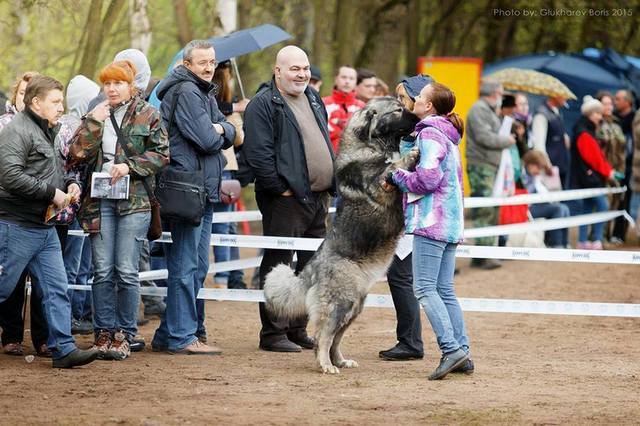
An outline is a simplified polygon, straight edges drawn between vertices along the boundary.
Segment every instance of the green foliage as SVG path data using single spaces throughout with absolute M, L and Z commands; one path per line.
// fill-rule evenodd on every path
M 313 63 L 321 68 L 324 78 L 323 95 L 330 92 L 334 73 L 340 61 L 373 69 L 392 86 L 403 73 L 414 73 L 417 56 L 471 56 L 490 61 L 514 55 L 551 50 L 573 52 L 588 47 L 611 47 L 625 54 L 640 56 L 639 13 L 640 0 L 631 0 L 622 5 L 611 5 L 593 0 L 486 0 L 482 1 L 446 0 L 238 0 L 238 28 L 246 28 L 266 23 L 277 24 L 295 36 L 290 42 L 306 49 Z M 85 39 L 84 30 L 91 2 L 87 0 L 0 0 L 0 88 L 7 90 L 18 75 L 30 69 L 52 75 L 65 83 L 77 72 Z M 173 0 L 149 0 L 147 13 L 151 24 L 152 42 L 148 57 L 154 75 L 163 76 L 174 54 L 180 49 Z M 284 43 L 240 58 L 238 62 L 247 95 L 254 94 L 260 83 L 270 79 L 276 52 Z M 215 0 L 189 0 L 187 4 L 192 35 L 198 39 L 214 36 L 219 25 Z M 130 47 L 128 6 L 124 6 L 111 30 L 104 39 L 98 57 L 96 73 L 120 50 Z M 103 15 L 111 0 L 103 0 Z M 583 11 L 577 16 L 570 16 L 570 11 Z

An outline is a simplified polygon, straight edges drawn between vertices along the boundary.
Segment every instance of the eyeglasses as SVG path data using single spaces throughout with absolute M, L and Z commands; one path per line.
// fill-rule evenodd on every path
M 195 64 L 196 65 L 203 68 L 207 66 L 208 65 L 212 67 L 212 68 L 216 68 L 218 65 L 218 64 L 217 60 L 213 59 L 215 60 L 205 61 L 200 61 Z M 190 61 L 189 61 L 190 63 L 192 62 Z

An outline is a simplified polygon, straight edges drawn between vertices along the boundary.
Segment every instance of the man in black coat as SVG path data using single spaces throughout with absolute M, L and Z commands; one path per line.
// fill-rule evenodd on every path
M 270 236 L 320 238 L 326 235 L 326 220 L 328 209 L 329 193 L 335 193 L 334 168 L 334 156 L 330 142 L 325 108 L 318 93 L 308 86 L 310 78 L 310 65 L 306 53 L 296 46 L 287 46 L 279 51 L 274 69 L 274 77 L 269 85 L 263 87 L 247 106 L 244 119 L 245 127 L 244 152 L 247 163 L 255 177 L 256 200 L 262 214 L 263 234 Z M 260 334 L 260 348 L 267 351 L 284 352 L 300 352 L 301 348 L 312 349 L 315 341 L 306 333 L 307 317 L 290 322 L 276 318 L 260 303 L 260 313 L 262 328 Z M 266 249 L 260 268 L 260 288 L 264 287 L 264 278 L 279 263 L 292 264 L 293 251 Z M 314 253 L 309 251 L 297 251 L 298 260 L 295 272 L 301 271 Z
M 25 107 L 0 133 L 0 303 L 11 295 L 19 277 L 25 269 L 37 279 L 42 295 L 43 308 L 49 329 L 48 346 L 52 353 L 53 368 L 69 368 L 86 364 L 95 360 L 98 354 L 95 349 L 85 350 L 78 349 L 71 334 L 71 308 L 67 292 L 67 282 L 60 242 L 54 226 L 45 219 L 50 206 L 61 209 L 67 206 L 71 200 L 78 201 L 80 193 L 78 182 L 71 178 L 65 179 L 58 163 L 54 140 L 58 128 L 57 123 L 64 110 L 62 86 L 58 81 L 50 77 L 38 75 L 32 78 L 26 87 L 24 99 Z

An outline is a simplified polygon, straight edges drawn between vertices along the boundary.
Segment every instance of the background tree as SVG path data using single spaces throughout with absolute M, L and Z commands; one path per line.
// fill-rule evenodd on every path
M 576 52 L 588 47 L 610 47 L 632 56 L 640 56 L 639 13 L 640 0 L 631 0 L 622 5 L 610 5 L 594 0 L 481 0 L 477 1 L 447 0 L 153 0 L 0 0 L 0 79 L 0 88 L 6 91 L 18 75 L 28 70 L 35 70 L 55 76 L 65 83 L 75 74 L 81 73 L 91 78 L 122 49 L 136 47 L 146 52 L 154 75 L 163 76 L 176 52 L 193 38 L 208 38 L 226 33 L 227 19 L 235 12 L 238 30 L 270 22 L 279 25 L 295 37 L 287 43 L 297 44 L 308 52 L 312 63 L 322 70 L 325 82 L 322 94 L 329 94 L 337 65 L 346 64 L 371 68 L 392 87 L 403 75 L 415 73 L 418 56 L 460 56 L 477 57 L 489 62 L 513 55 L 550 51 Z M 275 55 L 282 44 L 237 59 L 248 96 L 252 95 L 261 83 L 270 79 Z M 531 17 L 521 14 L 524 9 L 539 13 L 558 9 L 567 10 L 606 11 L 608 18 L 588 13 L 584 16 Z M 520 15 L 505 12 L 520 10 Z

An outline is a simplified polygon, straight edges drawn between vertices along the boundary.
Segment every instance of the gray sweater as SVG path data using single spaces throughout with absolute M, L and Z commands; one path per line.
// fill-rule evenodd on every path
M 480 164 L 493 166 L 497 168 L 500 162 L 502 150 L 510 146 L 508 136 L 499 136 L 498 133 L 502 122 L 487 101 L 482 98 L 475 102 L 468 113 L 466 127 L 466 157 L 468 162 L 472 164 Z

